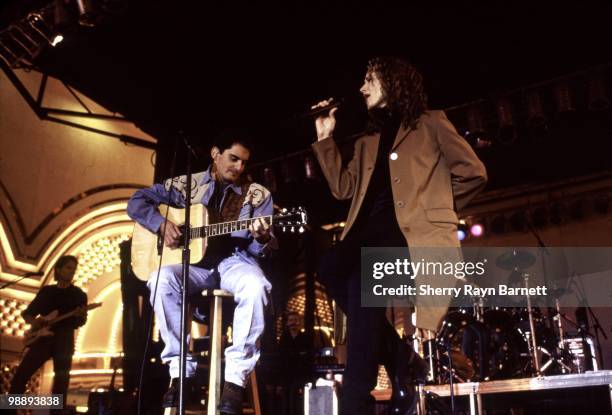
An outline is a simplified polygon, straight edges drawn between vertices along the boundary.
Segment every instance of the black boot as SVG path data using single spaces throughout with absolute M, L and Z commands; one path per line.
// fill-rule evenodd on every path
M 186 378 L 184 388 L 185 397 L 184 399 L 186 407 L 197 409 L 200 404 L 200 394 L 194 378 Z M 162 406 L 164 408 L 178 407 L 179 399 L 179 378 L 172 378 L 170 387 L 167 392 L 163 395 Z
M 392 394 L 389 409 L 389 414 L 398 415 L 411 415 L 415 413 L 418 399 L 416 388 L 416 384 L 424 384 L 427 378 L 428 366 L 426 362 L 416 353 L 412 347 L 402 341 L 397 350 L 395 370 L 394 376 L 390 378 L 392 385 Z
M 234 384 L 230 382 L 225 382 L 221 398 L 221 401 L 218 408 L 222 415 L 231 415 L 242 414 L 243 403 L 243 399 L 245 388 Z

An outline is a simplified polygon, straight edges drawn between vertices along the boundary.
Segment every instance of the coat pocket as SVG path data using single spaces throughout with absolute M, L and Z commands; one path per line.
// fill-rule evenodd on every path
M 425 209 L 425 213 L 428 221 L 436 223 L 436 222 L 445 223 L 451 223 L 457 225 L 459 222 L 457 215 L 454 210 L 447 208 L 434 208 L 432 209 Z

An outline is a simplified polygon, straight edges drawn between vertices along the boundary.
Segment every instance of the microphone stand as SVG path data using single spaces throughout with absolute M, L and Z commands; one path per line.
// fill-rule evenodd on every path
M 197 155 L 186 137 L 179 133 L 179 139 L 182 139 L 186 148 L 186 167 L 185 200 L 185 225 L 183 235 L 182 268 L 182 293 L 181 297 L 182 303 L 180 319 L 180 349 L 179 372 L 179 391 L 178 414 L 183 415 L 185 414 L 184 390 L 186 373 L 187 349 L 188 349 L 187 340 L 189 329 L 187 325 L 189 321 L 188 316 L 188 291 L 190 260 L 190 249 L 191 233 L 190 220 L 191 194 L 192 182 L 191 159 L 192 153 L 197 159 Z
M 28 272 L 19 278 L 15 280 L 7 282 L 4 285 L 0 286 L 0 289 L 3 289 L 13 285 L 26 278 L 29 278 L 33 276 L 41 276 L 44 274 L 41 272 Z

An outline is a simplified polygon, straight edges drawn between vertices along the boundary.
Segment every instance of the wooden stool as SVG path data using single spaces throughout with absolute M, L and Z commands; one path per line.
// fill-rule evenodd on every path
M 207 410 L 207 415 L 216 415 L 219 413 L 217 409 L 220 400 L 221 370 L 221 365 L 223 353 L 222 346 L 222 311 L 223 299 L 233 298 L 233 294 L 227 291 L 219 289 L 213 290 L 204 290 L 201 294 L 205 297 L 211 298 L 209 322 L 210 322 L 209 385 L 208 391 Z M 252 371 L 250 375 L 250 388 L 253 404 L 253 408 L 255 415 L 261 415 L 261 411 L 255 371 Z

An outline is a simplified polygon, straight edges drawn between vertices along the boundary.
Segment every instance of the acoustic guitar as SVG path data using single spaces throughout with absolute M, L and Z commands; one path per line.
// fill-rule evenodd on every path
M 191 207 L 190 214 L 191 226 L 189 227 L 190 233 L 190 264 L 198 263 L 205 255 L 208 238 L 219 236 L 242 230 L 248 230 L 250 225 L 257 219 L 262 219 L 277 231 L 286 232 L 303 232 L 308 220 L 306 212 L 302 207 L 281 210 L 277 214 L 213 224 L 209 224 L 209 217 L 206 207 L 201 204 L 196 204 Z M 131 251 L 131 260 L 133 272 L 141 281 L 147 281 L 152 273 L 157 270 L 160 265 L 160 257 L 162 266 L 180 264 L 182 263 L 182 243 L 176 248 L 170 248 L 165 246 L 160 235 L 151 232 L 136 222 L 133 232 Z M 158 207 L 162 216 L 168 215 L 168 219 L 179 226 L 181 233 L 185 236 L 185 209 L 175 208 L 163 204 Z

